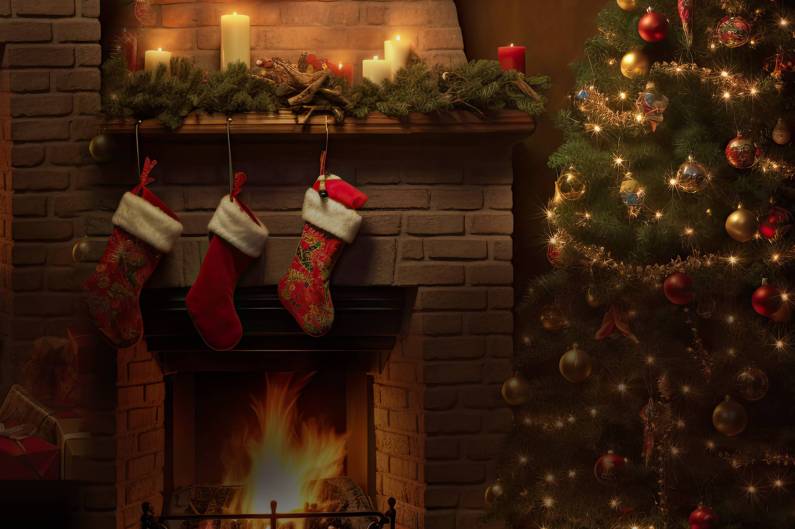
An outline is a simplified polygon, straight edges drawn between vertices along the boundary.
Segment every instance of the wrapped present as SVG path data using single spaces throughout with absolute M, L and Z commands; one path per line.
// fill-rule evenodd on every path
M 52 480 L 59 478 L 60 452 L 58 446 L 34 435 L 35 427 L 29 424 L 10 426 L 0 423 L 0 480 L 39 480 L 43 479 Z

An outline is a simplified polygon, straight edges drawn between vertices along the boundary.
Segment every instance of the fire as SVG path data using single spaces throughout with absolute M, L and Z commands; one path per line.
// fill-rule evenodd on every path
M 265 394 L 260 398 L 252 395 L 251 406 L 256 418 L 256 428 L 252 431 L 244 431 L 240 440 L 227 451 L 225 484 L 242 486 L 226 510 L 231 513 L 269 513 L 271 500 L 277 500 L 279 512 L 305 511 L 308 506 L 320 503 L 321 480 L 339 476 L 343 473 L 346 441 L 344 435 L 337 434 L 334 429 L 314 420 L 304 420 L 299 414 L 297 403 L 301 390 L 305 387 L 312 375 L 298 377 L 291 374 L 269 375 L 266 380 Z M 270 529 L 268 522 L 263 521 L 257 527 Z M 298 521 L 291 526 L 300 529 L 304 526 Z

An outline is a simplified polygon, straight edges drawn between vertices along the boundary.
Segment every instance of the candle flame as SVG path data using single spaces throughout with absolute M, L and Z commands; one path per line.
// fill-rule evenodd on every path
M 514 43 L 512 42 L 510 45 L 510 47 L 514 47 Z
M 157 51 L 160 52 L 162 52 L 163 51 L 161 47 L 158 47 Z
M 233 16 L 236 16 L 237 14 L 237 12 L 235 11 L 233 11 Z
M 375 60 L 379 60 L 379 56 L 378 55 L 374 55 L 373 58 Z
M 343 63 L 341 61 L 338 65 L 338 69 L 339 67 L 340 71 L 343 67 Z
M 401 36 L 399 35 L 400 34 L 396 35 L 396 40 L 399 41 L 401 40 Z

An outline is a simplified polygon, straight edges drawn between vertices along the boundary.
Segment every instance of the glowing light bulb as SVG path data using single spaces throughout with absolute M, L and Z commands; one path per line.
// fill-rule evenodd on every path
M 627 98 L 627 93 L 622 91 L 622 92 L 619 93 L 619 99 L 624 100 L 628 99 Z

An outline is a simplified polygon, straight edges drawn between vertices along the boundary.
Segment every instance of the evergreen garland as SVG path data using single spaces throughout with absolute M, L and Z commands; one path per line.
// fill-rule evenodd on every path
M 162 65 L 156 72 L 129 72 L 122 57 L 111 57 L 103 66 L 103 111 L 110 118 L 156 119 L 169 129 L 177 129 L 190 112 L 218 113 L 227 115 L 250 112 L 273 112 L 290 107 L 287 102 L 287 91 L 256 74 L 256 69 L 249 70 L 244 64 L 231 65 L 227 70 L 211 73 L 202 70 L 183 58 L 171 59 L 171 76 Z M 399 119 L 413 112 L 430 113 L 463 109 L 481 113 L 504 109 L 517 109 L 534 116 L 543 112 L 545 103 L 543 92 L 550 86 L 547 76 L 527 76 L 515 71 L 503 71 L 496 61 L 476 60 L 445 72 L 439 67 L 430 67 L 423 61 L 416 59 L 399 72 L 395 80 L 378 85 L 366 80 L 352 87 L 335 78 L 333 84 L 342 88 L 342 93 L 350 103 L 339 114 L 362 118 L 374 110 Z

